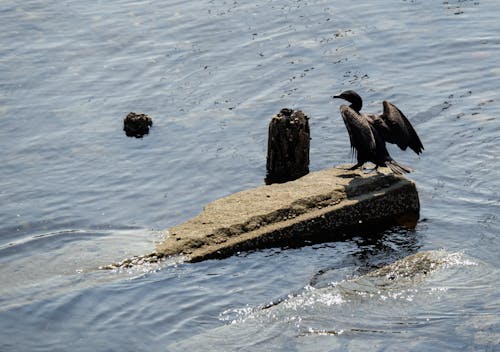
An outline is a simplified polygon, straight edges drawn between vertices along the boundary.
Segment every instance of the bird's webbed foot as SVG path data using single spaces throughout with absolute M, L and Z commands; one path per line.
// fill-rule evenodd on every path
M 362 167 L 364 163 L 357 163 L 351 167 L 345 169 L 351 171 L 352 171 Z

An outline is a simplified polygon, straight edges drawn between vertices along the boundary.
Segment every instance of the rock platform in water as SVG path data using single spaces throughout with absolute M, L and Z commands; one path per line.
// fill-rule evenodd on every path
M 171 228 L 165 241 L 157 245 L 157 255 L 161 257 L 179 255 L 183 255 L 188 261 L 195 262 L 207 259 L 223 258 L 239 252 L 274 246 L 285 246 L 305 240 L 324 241 L 334 241 L 342 239 L 362 226 L 371 226 L 377 224 L 390 225 L 409 218 L 415 225 L 419 211 L 419 200 L 415 183 L 402 176 L 395 175 L 385 168 L 379 168 L 379 172 L 365 173 L 359 170 L 347 170 L 345 165 L 334 168 L 313 172 L 296 180 L 281 184 L 266 185 L 239 192 L 217 200 L 207 205 L 199 215 L 181 224 Z

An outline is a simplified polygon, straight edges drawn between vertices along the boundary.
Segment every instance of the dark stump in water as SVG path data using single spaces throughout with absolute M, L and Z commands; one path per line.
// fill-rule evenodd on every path
M 309 161 L 310 131 L 308 123 L 308 118 L 302 111 L 289 109 L 284 108 L 272 118 L 269 127 L 268 143 L 266 184 L 278 183 L 282 183 L 294 180 L 303 176 L 309 173 Z
M 141 138 L 145 134 L 149 134 L 149 129 L 152 125 L 152 119 L 148 115 L 144 114 L 138 114 L 131 112 L 124 118 L 124 126 L 123 130 L 124 130 L 127 136 L 132 137 Z

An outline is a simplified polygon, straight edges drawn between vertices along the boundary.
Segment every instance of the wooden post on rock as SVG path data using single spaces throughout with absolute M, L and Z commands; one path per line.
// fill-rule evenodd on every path
M 267 164 L 267 174 L 265 180 L 266 184 L 278 183 L 282 183 L 294 180 L 303 176 L 309 173 L 309 161 L 310 131 L 308 122 L 308 118 L 302 111 L 289 109 L 284 108 L 276 115 L 271 120 L 269 126 Z

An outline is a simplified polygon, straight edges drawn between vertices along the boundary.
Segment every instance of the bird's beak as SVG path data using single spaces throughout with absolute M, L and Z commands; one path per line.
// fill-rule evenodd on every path
M 333 96 L 333 98 L 338 98 L 342 99 L 342 96 L 338 95 L 334 95 L 336 96 Z

